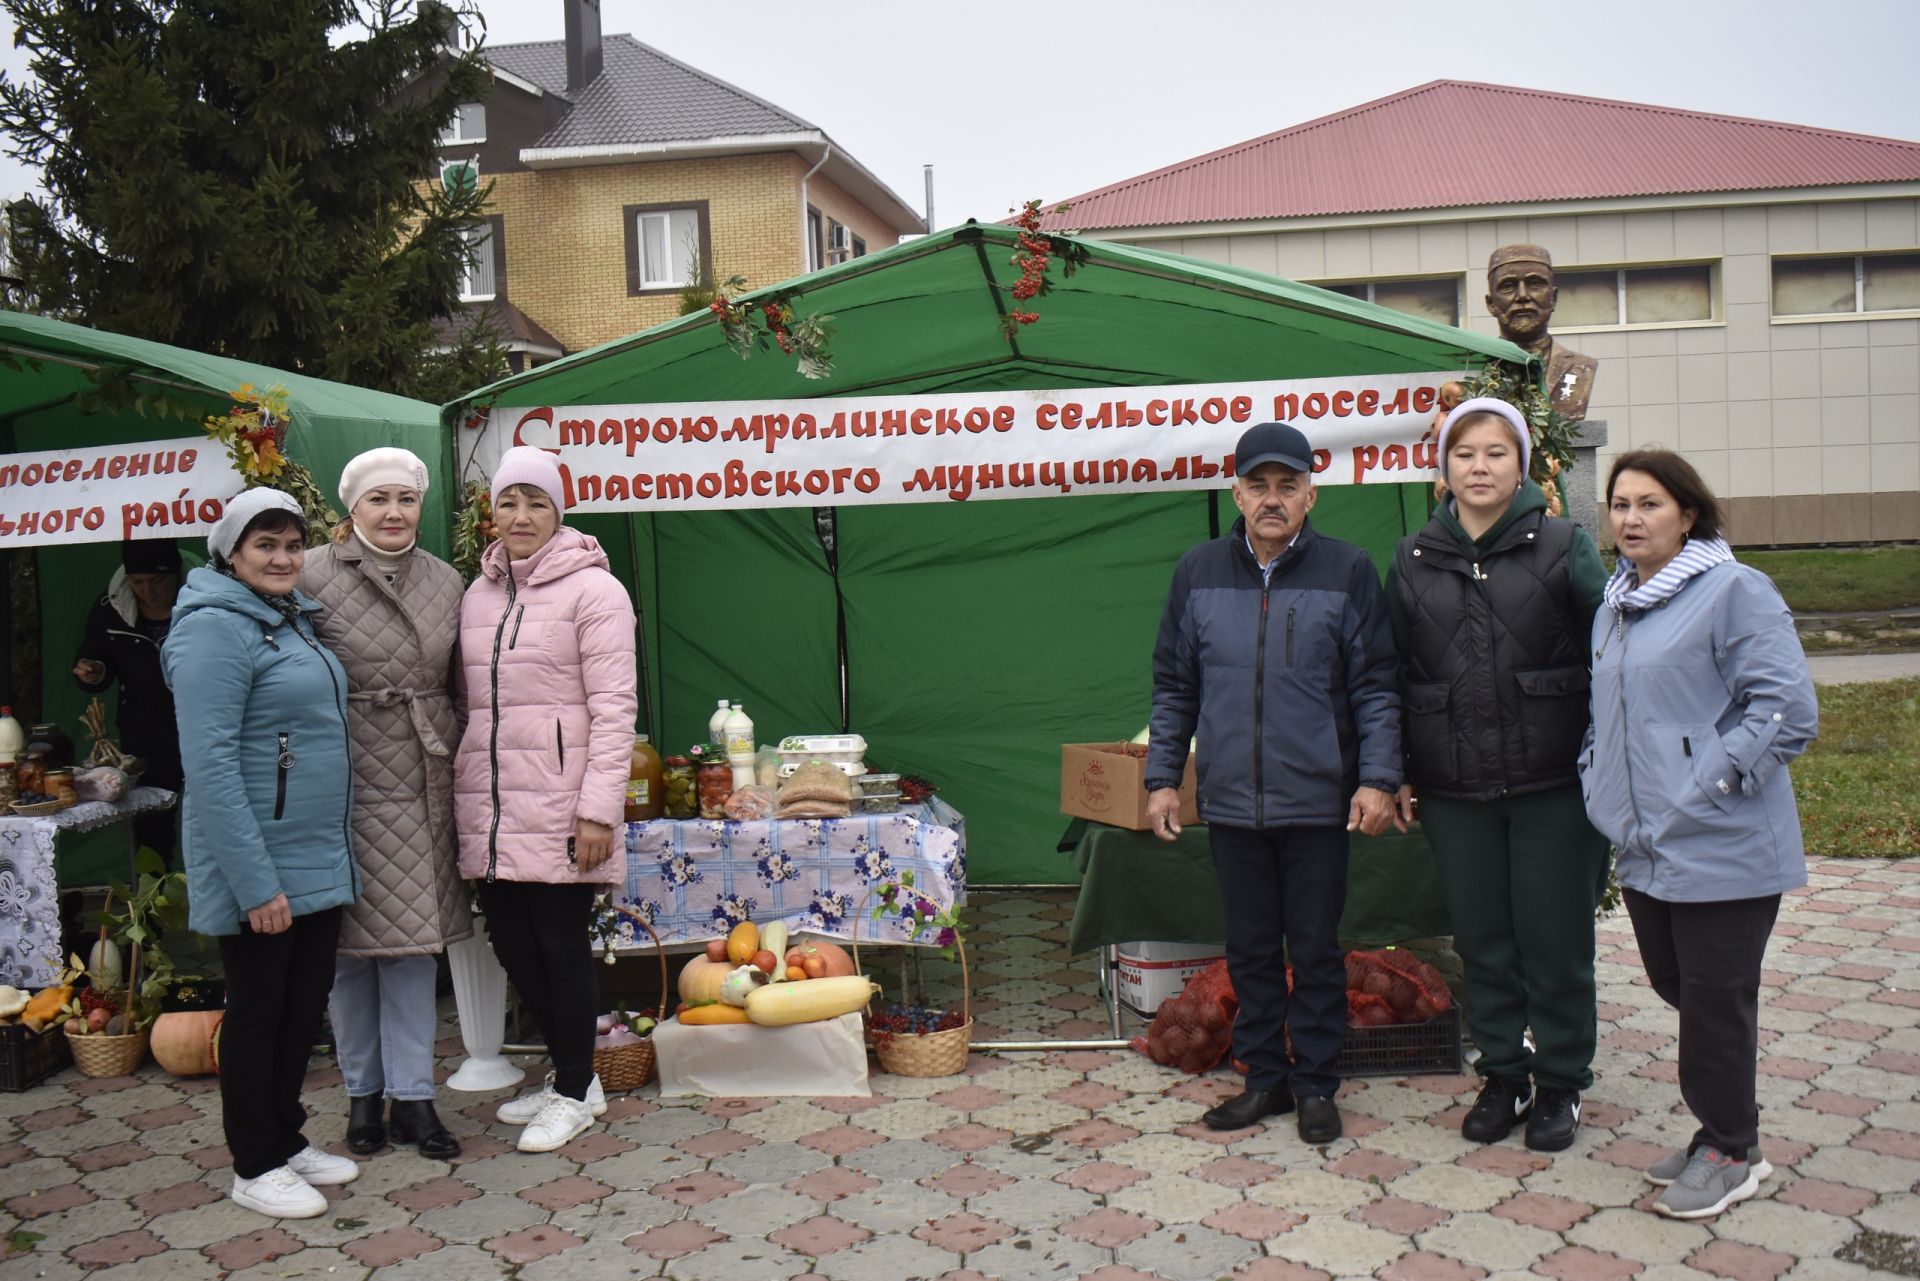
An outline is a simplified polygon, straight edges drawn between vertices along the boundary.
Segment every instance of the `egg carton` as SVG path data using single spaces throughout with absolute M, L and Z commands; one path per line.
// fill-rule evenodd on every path
M 857 774 L 865 770 L 846 770 L 845 766 L 859 766 L 864 760 L 869 745 L 860 734 L 792 735 L 781 740 L 777 749 L 784 767 L 789 764 L 797 765 L 816 759 L 843 767 L 844 773 Z

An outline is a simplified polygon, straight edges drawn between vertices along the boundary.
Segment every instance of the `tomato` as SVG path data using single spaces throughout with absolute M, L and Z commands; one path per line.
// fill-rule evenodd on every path
M 773 952 L 762 948 L 756 952 L 751 959 L 751 964 L 770 975 L 773 973 L 780 960 Z
M 716 962 L 724 962 L 728 960 L 726 938 L 708 940 L 705 946 L 707 959 Z

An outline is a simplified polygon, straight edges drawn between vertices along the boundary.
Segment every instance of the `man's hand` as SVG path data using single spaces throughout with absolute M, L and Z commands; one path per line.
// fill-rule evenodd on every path
M 575 851 L 576 867 L 583 872 L 592 871 L 608 860 L 612 851 L 612 828 L 580 817 L 576 825 Z
M 1394 796 L 1377 788 L 1362 786 L 1357 789 L 1351 802 L 1347 830 L 1351 832 L 1357 830 L 1368 836 L 1376 836 L 1385 830 L 1392 817 L 1394 809 Z
M 284 893 L 280 893 L 266 903 L 248 911 L 248 924 L 256 934 L 274 935 L 284 932 L 290 928 L 292 917 L 289 901 Z
M 1182 830 L 1178 816 L 1180 805 L 1178 788 L 1161 788 L 1150 791 L 1147 811 L 1149 829 L 1163 841 L 1173 842 Z
M 1410 783 L 1403 783 L 1395 797 L 1395 805 L 1394 824 L 1400 832 L 1405 833 L 1416 819 L 1416 810 L 1417 800 L 1414 789 Z
M 106 675 L 106 667 L 97 660 L 83 658 L 75 662 L 71 673 L 84 685 L 96 685 L 101 683 Z

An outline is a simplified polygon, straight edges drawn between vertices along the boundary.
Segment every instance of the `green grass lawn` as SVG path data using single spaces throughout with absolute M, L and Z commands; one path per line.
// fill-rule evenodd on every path
M 1736 558 L 1771 576 L 1791 609 L 1797 612 L 1877 611 L 1920 606 L 1920 546 L 1888 546 L 1862 549 L 1820 549 L 1777 551 L 1739 551 Z
M 1920 733 L 1920 680 L 1820 687 L 1820 738 L 1791 768 L 1809 855 L 1865 857 L 1912 857 L 1920 855 Z

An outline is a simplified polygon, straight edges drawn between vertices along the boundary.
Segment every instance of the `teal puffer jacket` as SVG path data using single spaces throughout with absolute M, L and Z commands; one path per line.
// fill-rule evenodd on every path
M 179 595 L 162 659 L 176 707 L 186 785 L 182 824 L 192 929 L 209 935 L 238 934 L 246 912 L 285 892 L 295 917 L 351 903 L 360 892 L 348 827 L 351 793 L 345 673 L 304 616 L 297 626 L 243 584 L 208 568 L 192 569 Z M 311 613 L 319 605 L 297 593 L 302 609 Z

